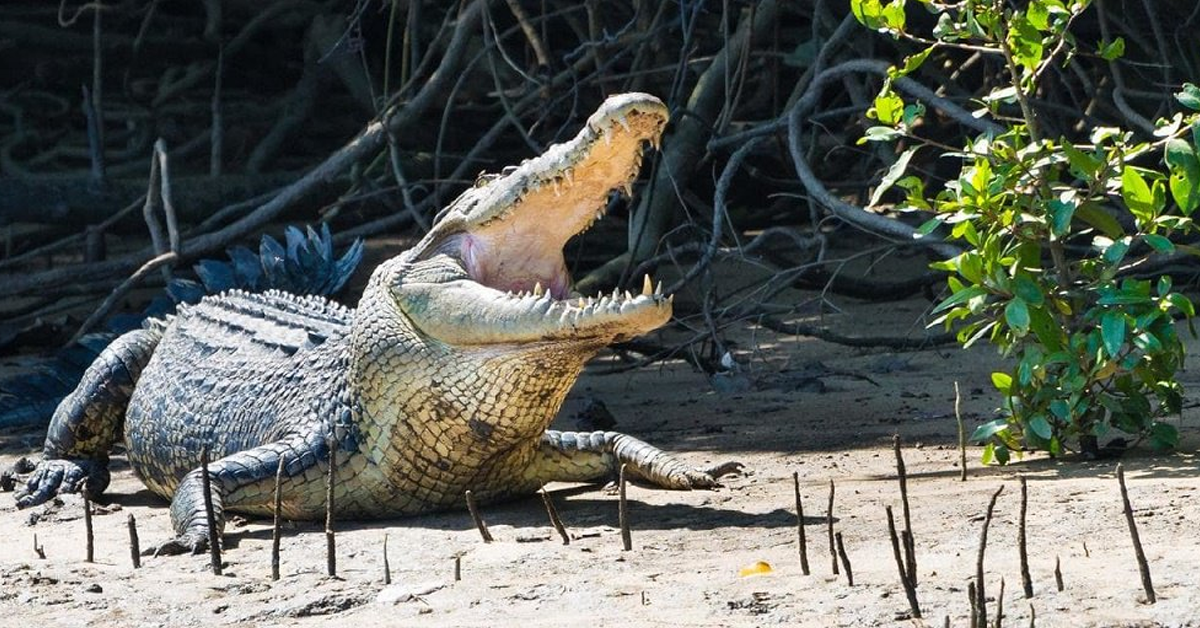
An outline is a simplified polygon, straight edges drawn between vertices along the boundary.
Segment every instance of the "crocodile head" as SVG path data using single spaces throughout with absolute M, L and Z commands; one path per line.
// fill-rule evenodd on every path
M 593 297 L 574 295 L 563 253 L 565 243 L 602 217 L 612 192 L 629 193 L 642 161 L 645 144 L 657 146 L 667 119 L 667 109 L 657 98 L 644 94 L 625 94 L 608 98 L 572 140 L 551 146 L 543 154 L 496 175 L 481 175 L 476 184 L 440 213 L 428 235 L 402 257 L 389 289 L 393 302 L 423 335 L 459 346 L 561 340 L 576 340 L 598 345 L 644 333 L 662 325 L 671 315 L 671 300 L 653 288 L 648 276 L 639 294 L 619 293 Z

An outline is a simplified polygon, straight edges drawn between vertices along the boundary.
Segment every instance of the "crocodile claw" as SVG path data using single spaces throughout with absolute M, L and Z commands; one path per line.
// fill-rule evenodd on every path
M 66 459 L 42 459 L 36 466 L 25 481 L 23 486 L 16 491 L 16 507 L 23 509 L 41 504 L 61 493 L 73 493 L 83 491 L 90 496 L 100 495 L 107 487 L 111 478 L 106 463 L 92 460 Z
M 745 466 L 741 463 L 736 461 L 729 461 L 701 469 L 702 472 L 716 480 L 726 475 L 739 474 L 743 472 Z
M 208 550 L 208 535 L 204 532 L 188 532 L 143 552 L 143 555 L 164 556 L 187 554 L 200 554 Z
M 726 475 L 740 472 L 744 466 L 738 462 L 728 462 L 704 468 L 689 469 L 684 474 L 684 486 L 678 487 L 691 490 L 721 488 L 720 478 Z

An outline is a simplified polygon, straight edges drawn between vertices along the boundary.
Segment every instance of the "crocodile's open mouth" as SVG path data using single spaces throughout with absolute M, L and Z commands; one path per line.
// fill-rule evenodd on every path
M 485 175 L 445 210 L 426 239 L 430 244 L 427 256 L 446 255 L 454 259 L 467 276 L 431 283 L 409 280 L 403 286 L 402 306 L 418 326 L 433 337 L 453 337 L 458 344 L 536 341 L 555 338 L 605 342 L 642 333 L 662 325 L 671 315 L 671 300 L 646 277 L 640 294 L 620 293 L 589 297 L 573 296 L 571 278 L 564 260 L 563 248 L 567 241 L 603 216 L 612 193 L 631 194 L 646 145 L 657 146 L 667 120 L 667 109 L 660 100 L 645 94 L 625 94 L 608 98 L 573 140 L 549 147 L 544 153 L 498 175 Z
M 480 205 L 504 209 L 472 221 L 459 243 L 461 258 L 468 273 L 476 282 L 506 292 L 539 294 L 545 289 L 555 299 L 567 299 L 572 284 L 563 256 L 563 247 L 572 236 L 584 231 L 603 215 L 612 192 L 632 195 L 632 184 L 639 173 L 645 144 L 657 146 L 667 118 L 667 108 L 656 98 L 643 94 L 627 94 L 607 100 L 573 140 L 550 147 L 544 154 L 500 175 L 483 175 L 476 187 Z

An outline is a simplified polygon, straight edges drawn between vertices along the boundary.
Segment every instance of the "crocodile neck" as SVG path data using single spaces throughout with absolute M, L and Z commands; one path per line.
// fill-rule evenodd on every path
M 509 465 L 519 465 L 531 455 L 587 360 L 601 348 L 599 344 L 560 343 L 458 346 L 428 339 L 405 317 L 390 314 L 397 310 L 387 288 L 405 270 L 403 260 L 392 260 L 376 270 L 359 306 L 351 334 L 349 387 L 354 404 L 362 454 L 379 479 L 380 498 L 395 502 L 398 509 L 416 509 L 457 504 L 468 485 L 486 499 L 489 476 L 502 475 Z

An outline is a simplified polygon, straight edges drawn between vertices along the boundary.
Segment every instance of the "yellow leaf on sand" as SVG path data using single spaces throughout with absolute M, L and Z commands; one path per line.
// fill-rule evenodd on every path
M 743 577 L 767 574 L 772 572 L 773 570 L 769 563 L 762 561 L 758 561 L 752 565 L 742 568 L 739 572 L 739 576 Z

